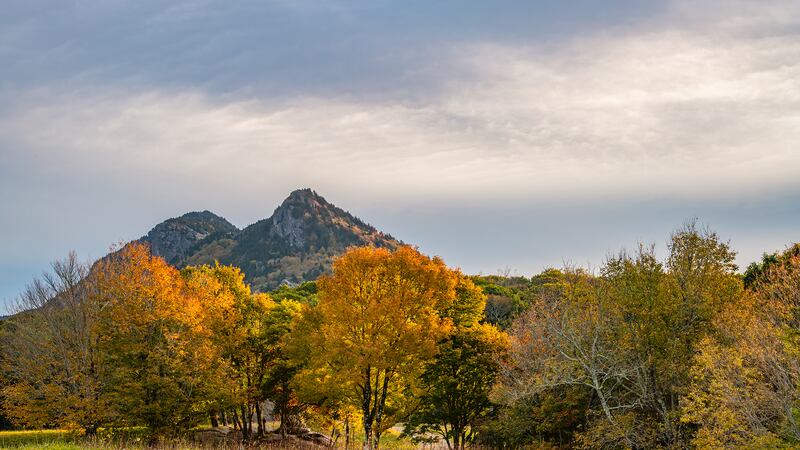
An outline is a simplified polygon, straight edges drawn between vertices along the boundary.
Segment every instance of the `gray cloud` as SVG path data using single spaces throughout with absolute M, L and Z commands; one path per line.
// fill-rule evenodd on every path
M 652 2 L 647 10 L 630 2 L 585 2 L 571 11 L 552 2 L 499 2 L 491 12 L 476 2 L 461 7 L 432 1 L 398 8 L 390 3 L 326 2 L 181 2 L 165 8 L 160 2 L 69 2 L 47 11 L 33 2 L 12 5 L 17 20 L 0 28 L 0 59 L 18 61 L 0 83 L 0 197 L 6 207 L 0 211 L 4 274 L 0 297 L 20 288 L 19 274 L 73 248 L 95 258 L 112 242 L 138 237 L 159 220 L 193 209 L 212 209 L 242 226 L 267 215 L 290 189 L 307 185 L 390 232 L 471 271 L 490 272 L 507 264 L 529 273 L 564 260 L 598 263 L 606 253 L 638 240 L 663 241 L 667 231 L 689 217 L 700 216 L 743 247 L 742 264 L 795 238 L 790 232 L 800 213 L 786 204 L 797 204 L 800 130 L 800 47 L 797 28 L 799 8 L 788 2 Z
M 552 0 L 520 1 L 502 0 L 491 2 L 464 0 L 394 2 L 383 0 L 294 0 L 184 1 L 135 0 L 52 2 L 32 0 L 12 0 L 4 5 L 5 24 L 0 29 L 0 58 L 11 62 L 3 82 L 14 88 L 49 83 L 112 83 L 141 89 L 146 87 L 191 88 L 217 93 L 279 96 L 345 94 L 382 97 L 389 91 L 405 97 L 424 96 L 447 76 L 436 63 L 438 53 L 466 42 L 550 39 L 652 14 L 661 2 L 574 0 L 567 8 Z

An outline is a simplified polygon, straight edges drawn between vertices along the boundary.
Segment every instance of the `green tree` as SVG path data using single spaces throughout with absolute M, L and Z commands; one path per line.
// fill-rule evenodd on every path
M 772 267 L 777 267 L 790 261 L 792 257 L 800 256 L 800 243 L 796 243 L 781 253 L 763 253 L 761 262 L 754 262 L 749 265 L 743 275 L 744 286 L 749 289 L 755 289 L 758 283 L 766 281 L 769 272 Z
M 275 301 L 279 302 L 286 299 L 293 300 L 302 304 L 306 304 L 315 305 L 317 302 L 317 283 L 314 281 L 308 281 L 300 284 L 300 285 L 292 287 L 286 285 L 282 285 L 278 288 L 272 291 L 270 295 Z
M 274 412 L 278 415 L 280 422 L 279 430 L 283 435 L 297 432 L 302 425 L 301 414 L 307 404 L 300 401 L 297 393 L 292 385 L 293 378 L 302 367 L 301 363 L 291 358 L 286 349 L 288 336 L 294 323 L 301 315 L 303 306 L 300 302 L 286 298 L 271 309 L 265 320 L 265 330 L 261 344 L 268 357 L 268 363 L 262 387 L 265 397 L 271 400 L 274 404 Z
M 437 434 L 443 438 L 450 449 L 461 450 L 472 442 L 482 420 L 486 419 L 493 406 L 489 399 L 489 392 L 493 385 L 499 369 L 499 360 L 507 349 L 508 340 L 506 335 L 491 325 L 475 325 L 468 327 L 462 327 L 441 343 L 438 354 L 426 367 L 420 378 L 420 387 L 423 392 L 418 399 L 419 406 L 405 423 L 405 433 L 417 438 L 423 438 L 432 433 Z

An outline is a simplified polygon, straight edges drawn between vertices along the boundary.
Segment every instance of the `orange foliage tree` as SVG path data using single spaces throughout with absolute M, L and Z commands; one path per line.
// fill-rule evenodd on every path
M 459 273 L 450 269 L 438 258 L 430 258 L 406 245 L 394 251 L 380 248 L 352 248 L 335 262 L 332 275 L 319 280 L 319 305 L 307 313 L 307 318 L 319 331 L 296 337 L 306 340 L 307 361 L 305 369 L 298 375 L 297 383 L 314 386 L 317 391 L 328 385 L 332 396 L 340 396 L 340 400 L 360 409 L 365 437 L 364 448 L 378 448 L 381 434 L 403 411 L 405 396 L 413 386 L 426 361 L 435 355 L 438 341 L 450 331 L 452 320 L 445 317 L 452 308 L 456 298 Z
M 105 358 L 105 376 L 112 402 L 118 408 L 117 424 L 144 424 L 156 435 L 171 435 L 197 424 L 206 412 L 204 402 L 215 394 L 214 381 L 218 375 L 217 353 L 209 338 L 211 331 L 207 325 L 206 310 L 195 291 L 188 289 L 179 272 L 160 258 L 152 256 L 146 246 L 139 244 L 130 244 L 100 263 L 96 269 L 96 287 L 102 306 L 98 322 L 99 347 Z

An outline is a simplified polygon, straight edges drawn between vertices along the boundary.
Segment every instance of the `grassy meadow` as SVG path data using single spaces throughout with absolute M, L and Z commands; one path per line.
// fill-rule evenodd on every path
M 233 443 L 212 446 L 195 443 L 190 440 L 178 441 L 172 441 L 168 443 L 153 445 L 146 444 L 140 433 L 100 433 L 100 437 L 93 439 L 88 439 L 77 436 L 71 432 L 63 430 L 27 430 L 25 431 L 0 431 L 0 449 L 33 450 L 134 450 L 142 449 L 173 450 L 208 450 L 212 449 L 229 450 L 243 449 L 252 447 Z M 381 442 L 381 447 L 390 450 L 410 450 L 418 447 L 406 439 L 400 438 L 399 433 L 394 430 L 388 430 Z M 316 448 L 311 444 L 303 443 L 299 444 L 295 443 L 286 445 L 271 445 L 270 448 L 296 449 Z M 351 445 L 351 448 L 360 448 L 360 445 Z

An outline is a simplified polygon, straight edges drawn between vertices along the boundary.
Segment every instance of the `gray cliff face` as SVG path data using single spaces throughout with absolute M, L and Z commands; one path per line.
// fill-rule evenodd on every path
M 297 249 L 304 248 L 308 242 L 307 238 L 314 224 L 324 218 L 337 214 L 330 211 L 336 207 L 327 202 L 326 200 L 310 189 L 303 189 L 292 192 L 288 198 L 274 211 L 271 221 L 270 233 L 272 237 L 284 240 L 291 247 Z
M 184 262 L 187 254 L 201 241 L 213 235 L 223 235 L 237 233 L 238 229 L 223 218 L 208 211 L 201 212 L 191 212 L 177 218 L 170 219 L 156 226 L 144 237 L 140 241 L 150 244 L 152 254 L 162 257 L 171 264 L 180 265 Z
M 305 239 L 303 227 L 303 220 L 302 216 L 292 209 L 288 207 L 281 207 L 276 210 L 272 217 L 272 226 L 270 232 L 278 238 L 286 240 L 290 247 L 297 248 L 303 247 L 305 243 Z

